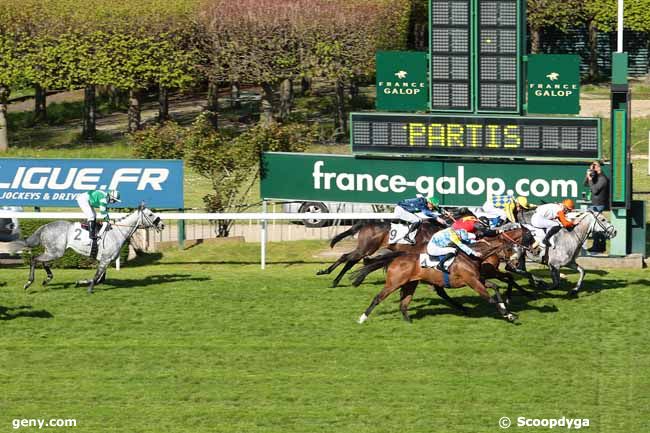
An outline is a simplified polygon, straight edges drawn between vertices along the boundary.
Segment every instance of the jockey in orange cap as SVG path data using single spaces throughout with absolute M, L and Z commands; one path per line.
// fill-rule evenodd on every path
M 566 213 L 575 209 L 575 202 L 571 199 L 566 199 L 561 203 L 550 203 L 539 206 L 536 211 L 531 220 L 531 224 L 537 228 L 544 229 L 546 233 L 543 243 L 547 246 L 555 246 L 551 240 L 553 235 L 563 228 L 571 229 L 575 224 L 567 218 Z

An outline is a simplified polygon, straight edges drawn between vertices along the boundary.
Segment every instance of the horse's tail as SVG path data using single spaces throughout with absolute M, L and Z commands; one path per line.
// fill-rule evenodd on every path
M 408 252 L 400 251 L 391 251 L 391 252 L 373 257 L 367 258 L 364 261 L 364 266 L 351 274 L 352 282 L 353 287 L 359 286 L 369 274 L 379 269 L 387 266 L 396 258 L 406 254 Z
M 47 226 L 44 225 L 37 229 L 30 237 L 25 239 L 24 243 L 26 247 L 31 248 L 38 246 L 41 244 L 41 234 L 42 230 Z
M 352 236 L 361 230 L 361 228 L 365 226 L 369 222 L 365 221 L 359 221 L 352 226 L 352 227 L 345 231 L 336 235 L 332 239 L 330 243 L 330 247 L 333 248 L 338 242 L 347 237 Z

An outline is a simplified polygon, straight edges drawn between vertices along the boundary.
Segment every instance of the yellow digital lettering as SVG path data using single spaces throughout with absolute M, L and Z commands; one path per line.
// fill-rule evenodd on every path
M 444 125 L 440 124 L 429 124 L 428 139 L 428 145 L 431 146 L 437 145 L 440 146 L 446 146 L 445 139 L 445 129 Z
M 500 144 L 498 138 L 498 134 L 500 131 L 500 126 L 498 125 L 487 125 L 488 133 L 488 142 L 487 147 L 500 147 Z
M 482 125 L 474 124 L 469 124 L 465 126 L 468 131 L 469 138 L 468 142 L 470 147 L 479 147 L 479 136 Z
M 464 129 L 462 125 L 458 124 L 448 124 L 446 134 L 447 132 L 447 146 L 456 146 L 463 147 L 464 145 L 463 139 Z
M 407 126 L 409 126 L 409 146 L 419 145 L 416 142 L 416 138 L 421 137 L 425 137 L 426 132 L 426 128 L 424 124 L 420 123 L 411 123 Z
M 507 125 L 504 129 L 504 148 L 519 148 L 521 144 L 520 131 L 519 126 L 515 125 Z

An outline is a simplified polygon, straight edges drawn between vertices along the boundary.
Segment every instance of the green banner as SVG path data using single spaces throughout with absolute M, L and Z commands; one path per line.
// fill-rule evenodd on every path
M 561 55 L 534 54 L 528 56 L 527 81 L 527 113 L 554 114 L 578 114 L 580 110 L 579 97 L 580 77 L 579 73 L 580 59 L 578 55 L 571 55 L 567 54 Z
M 366 203 L 394 203 L 403 198 L 414 197 L 417 193 L 440 198 L 442 205 L 481 206 L 489 195 L 509 193 L 526 196 L 534 203 L 558 201 L 564 198 L 582 199 L 586 196 L 587 188 L 583 186 L 586 169 L 585 163 L 506 162 L 446 160 L 374 159 L 312 154 L 276 153 L 263 153 L 261 196 L 266 199 L 361 202 Z
M 428 109 L 428 94 L 427 61 L 425 52 L 391 51 L 377 51 L 376 56 L 376 109 L 390 111 L 422 111 Z

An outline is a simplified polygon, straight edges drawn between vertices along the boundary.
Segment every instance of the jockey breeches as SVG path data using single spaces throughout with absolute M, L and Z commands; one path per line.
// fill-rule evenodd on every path
M 505 210 L 495 207 L 491 200 L 485 202 L 482 208 L 485 215 L 490 219 L 498 217 L 503 220 L 507 220 L 507 215 Z
M 88 221 L 94 221 L 96 218 L 96 214 L 89 202 L 87 193 L 83 193 L 78 195 L 77 201 L 80 208 L 86 217 Z
M 547 219 L 537 214 L 534 214 L 531 219 L 531 223 L 534 227 L 542 229 L 546 231 L 552 227 L 561 225 L 559 221 Z
M 427 253 L 432 256 L 439 256 L 446 255 L 451 253 L 455 253 L 457 249 L 454 247 L 440 247 L 431 242 L 427 245 Z
M 400 206 L 396 206 L 394 210 L 394 218 L 402 220 L 411 223 L 416 223 L 420 221 L 419 217 L 412 213 L 407 211 Z

